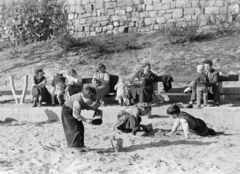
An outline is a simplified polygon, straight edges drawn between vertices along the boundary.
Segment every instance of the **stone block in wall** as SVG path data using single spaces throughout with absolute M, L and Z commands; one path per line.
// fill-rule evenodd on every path
M 168 14 L 172 14 L 174 11 L 174 9 L 168 9 L 170 10 L 166 10 L 167 15 Z
M 162 8 L 162 3 L 158 3 L 154 4 L 154 10 L 161 10 Z
M 119 31 L 120 33 L 124 33 L 125 29 L 125 27 L 123 26 L 121 27 L 119 27 Z
M 195 11 L 195 8 L 185 8 L 184 11 L 184 16 L 187 15 L 194 15 Z
M 205 14 L 210 14 L 208 15 L 215 14 L 219 14 L 219 12 L 220 8 L 218 7 L 206 7 L 205 10 Z
M 195 8 L 195 13 L 193 14 L 198 15 L 200 15 L 202 12 L 203 11 L 199 8 Z
M 95 3 L 97 1 L 95 0 L 90 0 L 90 3 Z
M 93 8 L 93 5 L 91 4 L 86 4 L 88 5 L 84 5 L 84 7 L 87 13 L 88 13 L 92 12 Z
M 143 12 L 138 13 L 140 14 L 140 18 L 145 18 L 149 17 L 148 13 L 145 11 Z
M 137 5 L 137 11 L 139 12 L 147 10 L 146 9 L 146 5 L 144 4 L 141 4 Z
M 208 5 L 212 7 L 215 6 L 215 0 L 210 0 Z
M 101 26 L 101 24 L 102 23 L 98 22 L 91 25 L 94 26 L 96 28 Z
M 72 20 L 75 19 L 75 14 L 71 13 L 72 14 L 68 14 L 68 20 Z
M 111 30 L 115 27 L 112 25 L 108 25 L 106 26 L 107 30 Z
M 95 31 L 99 33 L 102 32 L 102 27 L 96 27 Z
M 84 7 L 85 6 L 79 5 L 77 5 L 76 8 L 76 13 L 82 14 L 87 12 L 86 11 Z
M 166 3 L 161 5 L 161 10 L 167 10 L 171 8 L 171 4 L 170 3 Z
M 155 24 L 156 20 L 155 18 L 146 18 L 145 17 L 144 22 L 146 26 L 148 25 Z
M 91 32 L 95 31 L 95 27 L 93 26 L 91 26 L 90 29 Z
M 106 26 L 102 28 L 102 32 L 104 32 L 104 34 L 107 30 L 107 27 Z
M 68 13 L 76 13 L 76 6 L 74 5 L 69 5 L 68 8 L 67 12 L 68 10 Z
M 118 34 L 119 32 L 119 28 L 117 27 L 116 26 L 113 30 L 113 34 Z
M 220 7 L 224 6 L 224 2 L 222 0 L 218 0 L 216 1 L 214 6 L 219 7 Z
M 153 1 L 152 0 L 143 0 L 144 4 L 149 4 L 147 5 L 151 4 L 149 5 L 153 4 Z
M 74 5 L 77 4 L 77 1 L 75 0 L 69 0 L 66 2 L 70 5 Z
M 104 7 L 104 3 L 102 1 L 98 0 L 97 0 L 95 4 L 95 9 L 102 10 Z
M 139 12 L 132 12 L 132 17 L 134 17 L 139 18 L 140 14 Z
M 108 15 L 115 15 L 115 10 L 113 9 L 108 9 L 107 12 Z
M 124 10 L 116 9 L 115 11 L 115 15 L 117 15 L 121 16 L 125 15 L 126 11 Z
M 116 27 L 118 27 L 120 25 L 118 21 L 114 21 L 116 22 L 113 22 L 113 26 Z
M 133 0 L 133 2 L 132 0 L 133 4 L 142 4 L 143 2 L 143 0 Z
M 111 0 L 103 0 L 103 2 L 111 2 Z
M 185 7 L 185 0 L 176 0 L 176 8 L 181 8 Z
M 164 17 L 161 17 L 157 18 L 157 23 L 159 24 L 163 24 L 167 22 L 167 19 Z
M 174 1 L 170 3 L 170 5 L 171 9 L 175 9 L 176 7 L 176 1 Z
M 230 13 L 233 14 L 239 14 L 240 12 L 240 8 L 239 4 L 233 4 L 235 5 L 230 5 L 229 10 Z
M 84 29 L 85 32 L 89 32 L 90 31 L 90 27 L 89 26 L 85 26 Z
M 107 30 L 107 32 L 105 33 L 109 34 L 113 34 L 113 30 Z
M 159 3 L 163 0 L 153 0 L 153 4 L 158 3 Z
M 115 2 L 109 2 L 104 4 L 106 9 L 115 8 L 117 7 L 117 3 Z
M 159 11 L 151 11 L 150 13 L 150 17 L 156 17 L 160 16 L 158 12 Z
M 84 18 L 87 18 L 92 17 L 92 13 L 84 13 L 86 14 L 82 14 L 83 19 Z
M 90 0 L 82 0 L 82 5 L 85 5 L 90 3 Z
M 173 17 L 174 19 L 177 18 L 182 18 L 183 16 L 183 9 L 174 9 L 173 13 Z
M 79 18 L 79 23 L 82 24 L 86 24 L 86 19 L 82 19 L 84 18 L 80 19 Z
M 111 16 L 111 21 L 125 20 L 127 20 L 127 17 L 125 16 Z
M 126 10 L 128 12 L 132 12 L 133 10 L 133 8 L 131 7 L 127 7 Z
M 154 25 L 154 30 L 159 30 L 160 29 L 159 25 Z
M 147 5 L 146 8 L 147 11 L 151 11 L 154 10 L 154 6 L 152 5 Z
M 134 27 L 135 26 L 135 22 L 129 22 L 128 25 L 130 27 Z
M 107 26 L 109 22 L 107 21 L 101 21 L 100 23 L 102 27 Z
M 96 32 L 90 32 L 90 36 L 96 36 Z
M 172 14 L 164 14 L 164 16 L 167 20 L 172 19 Z

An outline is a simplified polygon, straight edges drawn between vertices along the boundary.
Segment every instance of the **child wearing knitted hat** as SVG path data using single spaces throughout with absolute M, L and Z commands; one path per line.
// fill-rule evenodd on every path
M 194 79 L 193 84 L 193 88 L 197 89 L 196 90 L 197 104 L 197 108 L 200 109 L 201 109 L 201 102 L 203 98 L 204 106 L 207 106 L 208 102 L 208 86 L 207 86 L 209 82 L 209 80 L 207 76 L 204 72 L 204 68 L 203 65 L 198 65 L 197 68 L 197 73 Z

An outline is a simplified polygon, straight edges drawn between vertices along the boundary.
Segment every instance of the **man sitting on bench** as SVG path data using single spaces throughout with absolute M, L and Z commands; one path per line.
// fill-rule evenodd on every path
M 217 84 L 218 82 L 219 72 L 217 70 L 213 69 L 213 62 L 210 60 L 206 60 L 202 63 L 204 63 L 205 72 L 209 79 L 208 92 L 208 99 L 210 100 L 214 100 L 215 102 L 215 106 L 219 106 L 220 97 L 219 93 L 219 89 Z M 196 89 L 193 89 L 192 92 L 190 102 L 187 107 L 188 108 L 192 108 L 193 106 L 193 104 L 196 99 Z

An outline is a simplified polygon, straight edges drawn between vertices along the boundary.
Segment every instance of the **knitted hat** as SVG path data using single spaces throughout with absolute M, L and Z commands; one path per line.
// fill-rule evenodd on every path
M 198 65 L 197 68 L 197 72 L 203 72 L 204 68 L 203 65 Z

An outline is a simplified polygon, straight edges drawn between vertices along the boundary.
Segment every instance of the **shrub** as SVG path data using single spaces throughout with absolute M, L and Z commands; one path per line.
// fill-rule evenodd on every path
M 138 41 L 137 38 L 139 34 L 135 34 L 131 33 L 132 34 L 114 35 L 107 36 L 93 37 L 87 38 L 89 44 L 96 52 L 101 53 L 108 53 L 121 52 L 127 50 L 137 49 L 141 49 L 146 47 L 150 44 L 148 42 L 142 41 Z
M 12 46 L 14 53 L 18 52 L 17 48 L 19 44 L 26 44 L 31 43 L 37 41 L 42 41 L 46 40 L 51 39 L 58 35 L 63 35 L 68 32 L 67 27 L 67 22 L 64 18 L 64 14 L 62 10 L 63 10 L 64 1 L 54 0 L 43 0 L 39 1 L 35 0 L 25 0 L 17 2 L 18 3 L 13 2 L 9 3 L 5 0 L 2 5 L 2 20 L 0 25 L 1 31 L 1 38 L 8 41 Z
M 182 43 L 195 41 L 199 36 L 198 35 L 198 31 L 200 27 L 200 22 L 197 17 L 197 19 L 196 21 L 192 20 L 188 23 L 185 24 L 187 25 L 183 25 L 181 26 L 176 23 L 173 23 L 173 25 L 169 27 L 163 27 L 160 32 L 162 32 L 166 37 L 168 41 L 172 44 L 182 44 Z

